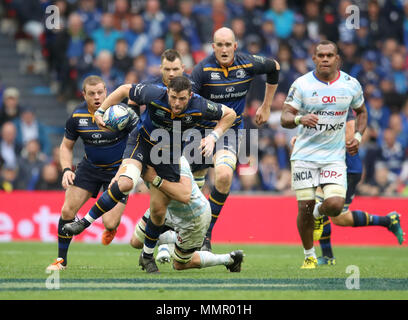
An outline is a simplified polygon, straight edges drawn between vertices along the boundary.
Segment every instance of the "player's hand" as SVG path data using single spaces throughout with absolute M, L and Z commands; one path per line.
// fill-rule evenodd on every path
M 150 166 L 146 166 L 146 169 L 145 169 L 143 174 L 142 177 L 145 182 L 152 183 L 152 182 L 157 175 L 157 173 L 154 168 Z
M 205 157 L 208 157 L 212 155 L 215 145 L 215 140 L 213 136 L 211 135 L 209 135 L 204 138 L 201 141 L 199 149 L 201 150 L 201 154 Z
M 319 120 L 318 116 L 314 114 L 306 114 L 301 117 L 300 123 L 304 126 L 310 127 L 314 127 L 318 124 L 318 120 Z
M 258 126 L 260 126 L 266 123 L 268 120 L 270 116 L 270 107 L 268 106 L 264 106 L 263 104 L 257 109 L 255 117 L 255 121 Z
M 75 174 L 73 171 L 68 170 L 63 174 L 62 181 L 62 187 L 65 189 L 67 189 L 71 184 L 72 186 L 76 175 Z
M 348 153 L 352 156 L 356 155 L 358 152 L 359 146 L 360 144 L 358 140 L 354 138 L 352 140 L 346 141 L 346 149 Z
M 107 187 L 110 189 L 114 183 L 118 181 L 119 179 L 119 171 L 118 171 L 115 176 L 114 176 L 110 182 L 109 186 Z
M 101 115 L 97 113 L 95 113 L 94 116 L 95 122 L 98 126 L 99 127 L 104 130 L 107 130 L 105 122 L 103 120 L 102 115 Z

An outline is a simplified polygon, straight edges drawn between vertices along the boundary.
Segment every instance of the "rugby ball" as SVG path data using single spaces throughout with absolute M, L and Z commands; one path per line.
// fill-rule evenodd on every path
M 119 131 L 123 130 L 126 126 L 129 120 L 129 113 L 126 107 L 122 106 L 124 105 L 114 105 L 108 108 L 105 112 L 103 118 L 104 123 L 105 121 L 106 128 L 112 131 Z

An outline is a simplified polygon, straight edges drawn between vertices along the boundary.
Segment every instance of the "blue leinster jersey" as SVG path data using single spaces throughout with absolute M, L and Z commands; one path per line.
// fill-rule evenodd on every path
M 66 123 L 65 132 L 65 136 L 67 139 L 76 141 L 79 137 L 83 140 L 85 151 L 85 158 L 92 166 L 110 170 L 119 167 L 122 161 L 122 157 L 128 137 L 128 135 L 136 126 L 139 117 L 132 113 L 132 117 L 125 128 L 121 131 L 113 132 L 101 130 L 96 124 L 94 120 L 94 116 L 88 109 L 86 102 L 82 102 L 74 111 Z
M 191 75 L 191 80 L 193 83 L 193 91 L 207 99 L 219 103 L 221 103 L 233 109 L 238 115 L 233 127 L 243 128 L 242 116 L 245 106 L 246 96 L 249 90 L 252 81 L 257 74 L 266 74 L 272 72 L 271 65 L 267 58 L 241 53 L 236 53 L 235 58 L 231 66 L 227 67 L 221 66 L 217 61 L 214 54 L 210 55 L 195 66 Z M 215 127 L 216 122 L 201 122 L 200 127 Z

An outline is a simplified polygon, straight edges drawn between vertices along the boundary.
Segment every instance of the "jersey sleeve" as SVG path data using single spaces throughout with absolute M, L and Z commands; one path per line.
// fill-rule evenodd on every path
M 187 177 L 191 179 L 192 179 L 192 176 L 190 166 L 186 158 L 184 156 L 180 158 L 180 175 Z
M 76 123 L 75 119 L 71 116 L 66 122 L 64 135 L 67 139 L 76 141 L 78 139 L 79 135 L 76 129 Z
M 290 88 L 287 96 L 285 102 L 285 104 L 287 104 L 298 110 L 302 107 L 302 92 L 299 85 L 298 86 L 298 81 L 295 81 Z
M 140 84 L 134 85 L 133 84 L 129 92 L 129 98 L 137 104 L 140 105 L 146 105 L 150 103 L 151 101 L 161 97 L 165 89 L 157 86 L 156 85 L 139 83 Z
M 203 81 L 202 77 L 203 73 L 201 64 L 199 64 L 195 66 L 190 76 L 190 80 L 192 84 L 192 91 L 197 94 L 200 94 L 200 89 L 201 91 Z
M 198 98 L 199 103 L 203 119 L 206 120 L 219 120 L 222 118 L 223 114 L 222 108 L 222 104 L 216 103 L 206 99 L 200 96 L 197 96 Z
M 267 82 L 272 84 L 276 84 L 277 82 L 277 78 L 279 74 L 279 72 L 276 68 L 276 62 L 272 59 L 261 56 L 255 55 L 248 55 L 248 57 L 251 61 L 253 65 L 253 68 L 254 74 L 266 74 L 267 76 Z
M 360 108 L 364 102 L 364 96 L 362 88 L 360 84 L 356 79 L 352 78 L 353 86 L 352 85 L 353 94 L 353 98 L 350 105 L 352 107 L 350 108 L 356 109 Z

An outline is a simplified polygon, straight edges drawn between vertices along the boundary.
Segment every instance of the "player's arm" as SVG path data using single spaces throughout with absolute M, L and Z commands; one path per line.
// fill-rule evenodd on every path
M 75 178 L 75 174 L 72 170 L 73 164 L 73 151 L 75 143 L 75 140 L 71 140 L 65 137 L 64 137 L 60 146 L 60 163 L 61 167 L 63 170 L 62 185 L 65 190 L 69 185 L 72 185 Z
M 317 125 L 318 121 L 318 116 L 314 114 L 299 115 L 297 109 L 290 105 L 285 103 L 282 112 L 280 121 L 282 126 L 282 127 L 290 129 L 297 127 L 298 125 L 302 125 L 310 127 L 314 127 Z
M 211 107 L 210 103 L 208 106 L 209 109 L 213 108 L 217 108 L 219 110 L 218 113 L 221 113 L 221 117 L 211 133 L 207 136 L 201 140 L 200 148 L 202 149 L 202 154 L 207 157 L 211 155 L 213 151 L 215 144 L 220 137 L 232 126 L 236 118 L 236 114 L 234 110 L 224 105 L 220 105 L 216 106 L 213 102 Z M 217 117 L 208 117 L 204 116 L 209 120 L 215 120 Z M 215 111 L 207 110 L 207 114 L 215 113 Z
M 179 182 L 171 182 L 158 176 L 154 168 L 148 165 L 143 176 L 144 181 L 151 184 L 160 190 L 172 199 L 179 202 L 186 204 L 190 201 L 191 194 L 192 190 L 192 185 L 191 180 L 188 176 L 180 175 L 180 179 Z
M 276 90 L 277 90 L 280 70 L 280 65 L 276 60 L 263 57 L 256 56 L 252 56 L 253 60 L 255 74 L 266 74 L 266 82 L 265 93 L 263 102 L 256 112 L 255 120 L 257 125 L 259 126 L 267 122 L 269 118 L 270 114 L 270 108 L 271 108 Z
M 100 126 L 105 128 L 105 124 L 102 118 L 104 114 L 104 113 L 110 106 L 121 103 L 125 98 L 129 98 L 129 92 L 133 85 L 129 84 L 125 84 L 120 86 L 109 95 L 106 98 L 101 105 L 97 110 L 95 113 L 95 122 Z
M 351 139 L 346 139 L 346 148 L 350 155 L 354 155 L 357 154 L 362 137 L 367 126 L 367 122 L 368 116 L 367 110 L 365 105 L 364 103 L 358 108 L 354 109 L 356 113 L 355 128 L 355 132 Z

